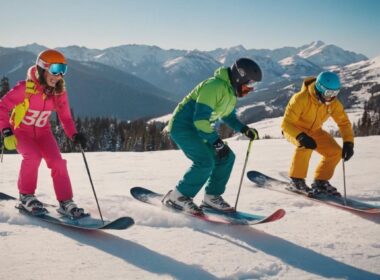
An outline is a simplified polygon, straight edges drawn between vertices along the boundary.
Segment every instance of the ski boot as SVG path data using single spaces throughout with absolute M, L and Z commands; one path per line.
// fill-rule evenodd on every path
M 222 196 L 218 195 L 213 195 L 205 194 L 201 206 L 201 208 L 206 207 L 214 209 L 218 211 L 225 212 L 233 212 L 235 211 L 234 207 L 230 206 L 223 198 Z
M 57 212 L 74 220 L 89 216 L 91 216 L 87 213 L 85 213 L 83 208 L 79 208 L 73 201 L 74 200 L 67 200 L 65 201 L 60 201 L 59 203 L 59 207 L 57 210 Z
M 311 190 L 311 188 L 306 184 L 305 179 L 291 177 L 291 180 L 290 185 L 288 188 L 288 190 L 298 193 L 308 195 Z
M 175 188 L 174 190 L 170 190 L 165 196 L 162 200 L 162 202 L 165 206 L 182 211 L 187 212 L 193 215 L 202 215 L 204 214 L 200 207 L 199 207 L 193 202 L 193 198 L 185 196 L 181 193 Z
M 341 195 L 337 190 L 337 189 L 330 184 L 329 181 L 325 180 L 319 180 L 315 179 L 311 186 L 312 188 L 310 192 L 310 196 L 316 196 L 321 194 L 325 194 L 335 196 L 341 196 Z
M 19 205 L 15 207 L 24 210 L 31 213 L 32 215 L 39 216 L 48 213 L 48 210 L 44 207 L 43 203 L 38 200 L 33 194 L 22 194 L 20 193 L 19 197 L 20 201 Z

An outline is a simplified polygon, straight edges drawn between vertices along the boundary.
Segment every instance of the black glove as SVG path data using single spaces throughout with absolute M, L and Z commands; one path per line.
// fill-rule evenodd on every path
M 353 147 L 354 149 L 354 143 L 350 142 L 344 142 L 343 144 L 342 155 L 342 159 L 343 157 L 344 161 L 347 161 L 353 156 L 354 152 Z
M 218 159 L 220 160 L 228 156 L 228 155 L 231 151 L 227 144 L 225 144 L 220 138 L 213 143 L 213 147 L 215 148 L 216 154 Z
M 246 136 L 251 140 L 255 140 L 259 139 L 259 135 L 257 130 L 255 128 L 251 128 L 247 126 L 245 126 L 239 131 Z
M 317 145 L 314 139 L 306 134 L 307 133 L 301 132 L 296 138 L 300 145 L 308 149 L 314 149 L 318 146 Z
M 74 143 L 75 144 L 80 144 L 83 149 L 85 149 L 87 146 L 87 139 L 84 134 L 80 133 L 77 133 L 73 135 L 72 140 Z

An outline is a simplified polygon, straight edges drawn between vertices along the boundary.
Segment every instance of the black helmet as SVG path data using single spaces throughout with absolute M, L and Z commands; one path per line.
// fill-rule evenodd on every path
M 237 87 L 247 83 L 252 80 L 256 82 L 258 82 L 262 80 L 262 73 L 260 68 L 257 63 L 256 64 L 253 60 L 246 58 L 241 58 L 237 60 L 236 60 L 232 66 L 231 67 L 231 81 L 233 85 Z
M 242 97 L 249 93 L 244 91 L 241 87 L 251 81 L 258 82 L 262 80 L 262 73 L 260 68 L 257 63 L 250 59 L 246 58 L 241 58 L 236 60 L 230 68 L 230 77 L 231 83 L 235 90 L 238 97 Z

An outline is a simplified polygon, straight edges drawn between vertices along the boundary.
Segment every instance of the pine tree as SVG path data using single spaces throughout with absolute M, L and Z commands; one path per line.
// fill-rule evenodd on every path
M 0 88 L 1 86 L 0 94 L 0 98 L 4 96 L 10 89 L 9 83 L 9 79 L 6 77 L 4 75 L 0 82 Z
M 378 86 L 374 92 L 371 92 L 371 96 L 367 103 L 365 102 L 363 115 L 353 127 L 356 136 L 361 136 L 376 135 L 380 135 L 380 95 L 375 95 L 376 91 L 380 89 Z

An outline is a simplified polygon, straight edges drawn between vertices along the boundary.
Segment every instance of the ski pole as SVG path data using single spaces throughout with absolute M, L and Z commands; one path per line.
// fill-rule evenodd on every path
M 346 190 L 346 182 L 345 167 L 345 162 L 343 158 L 342 162 L 343 172 L 343 177 L 344 193 L 344 205 L 347 205 Z
M 237 206 L 240 194 L 242 184 L 245 173 L 245 171 L 247 164 L 251 148 L 251 147 L 253 140 L 250 140 L 249 143 L 246 155 L 244 164 L 242 173 L 238 190 L 238 192 L 235 204 L 235 211 L 237 211 Z
M 93 183 L 91 175 L 89 169 L 88 165 L 83 148 L 80 145 L 80 149 L 83 157 L 87 172 L 89 177 L 90 183 L 91 184 L 94 195 L 97 205 L 101 220 L 103 220 L 102 221 L 104 225 L 104 221 L 103 218 L 99 204 L 96 193 Z
M 0 162 L 2 163 L 3 161 L 4 149 L 5 147 L 4 142 L 4 138 L 2 137 L 0 138 L 1 148 L 1 154 L 0 158 L 1 158 Z
M 3 161 L 4 149 L 4 145 L 2 145 L 1 150 L 1 164 Z

